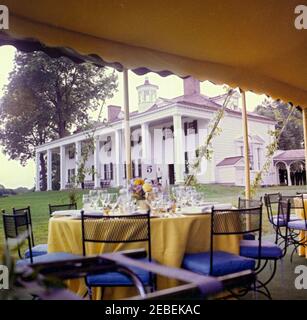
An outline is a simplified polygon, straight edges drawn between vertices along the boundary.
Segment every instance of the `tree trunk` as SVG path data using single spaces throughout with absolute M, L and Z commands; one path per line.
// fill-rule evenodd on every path
M 45 158 L 43 153 L 40 153 L 40 166 L 41 168 L 40 173 L 40 178 L 39 176 L 40 182 L 40 186 L 42 191 L 46 191 L 47 189 L 47 171 Z

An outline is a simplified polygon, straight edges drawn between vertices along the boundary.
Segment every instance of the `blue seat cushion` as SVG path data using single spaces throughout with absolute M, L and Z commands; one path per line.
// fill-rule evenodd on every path
M 283 227 L 281 226 L 286 226 L 286 217 L 284 217 L 280 215 L 281 216 L 275 216 L 273 217 L 273 221 L 274 225 L 277 225 Z M 290 217 L 290 221 L 295 221 L 299 220 L 299 219 L 296 214 L 291 214 Z
M 257 240 L 241 240 L 240 245 L 240 255 L 245 257 L 258 259 L 258 257 L 263 259 L 278 259 L 282 257 L 282 252 L 281 248 L 277 245 L 273 243 L 266 241 L 262 241 L 261 244 L 261 248 L 260 257 L 259 256 L 259 241 Z
M 55 253 L 49 253 L 47 254 L 34 257 L 33 258 L 33 263 L 43 263 L 47 262 L 58 261 L 69 260 L 77 258 L 82 258 L 82 256 L 69 253 L 61 252 L 57 252 Z M 31 264 L 31 262 L 29 258 L 26 259 L 18 260 L 16 263 L 17 266 L 19 266 Z
M 291 229 L 297 230 L 301 230 L 305 231 L 307 230 L 306 225 L 306 221 L 304 220 L 298 220 L 294 221 L 290 221 L 288 224 L 288 227 Z
M 34 257 L 47 254 L 48 252 L 48 245 L 46 244 L 40 244 L 33 247 L 32 248 L 32 256 Z M 25 258 L 30 258 L 30 252 L 28 248 L 25 252 Z
M 99 286 L 105 287 L 110 286 L 132 286 L 133 282 L 128 277 L 121 273 L 117 272 L 109 272 L 105 273 L 96 275 L 90 275 L 86 278 L 88 286 L 92 287 Z M 127 269 L 128 268 L 137 275 L 145 286 L 151 284 L 150 281 L 150 272 L 147 271 L 136 267 L 131 267 L 127 265 Z M 146 258 L 144 259 L 140 259 L 140 261 L 146 262 L 150 261 Z
M 246 270 L 254 270 L 255 266 L 255 260 L 226 252 L 222 251 L 215 251 L 213 254 L 213 266 L 212 270 L 211 275 L 216 276 L 221 276 L 229 274 Z M 182 268 L 189 270 L 193 272 L 205 275 L 210 275 L 210 252 L 204 252 L 202 253 L 197 253 L 185 254 L 182 265 Z
M 255 240 L 255 235 L 251 233 L 247 233 L 243 235 L 243 239 L 246 240 Z

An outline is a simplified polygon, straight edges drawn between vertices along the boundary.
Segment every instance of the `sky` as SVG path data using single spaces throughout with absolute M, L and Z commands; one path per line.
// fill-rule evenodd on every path
M 9 160 L 8 156 L 3 154 L 3 149 L 0 144 L 0 184 L 1 184 L 8 188 L 26 187 L 31 188 L 34 186 L 35 176 L 35 165 L 33 161 L 29 161 L 26 166 L 21 166 L 19 161 Z M 150 73 L 146 75 L 151 83 L 159 86 L 158 96 L 165 98 L 173 98 L 183 94 L 183 80 L 176 76 L 169 76 L 164 78 L 154 73 Z M 11 46 L 0 47 L 0 100 L 3 94 L 3 88 L 7 83 L 9 74 L 13 68 L 14 64 L 14 59 L 15 49 Z M 136 90 L 136 86 L 144 83 L 145 76 L 138 76 L 131 72 L 129 72 L 129 87 L 130 109 L 133 110 L 137 110 L 138 98 Z M 210 97 L 225 93 L 223 86 L 218 86 L 207 81 L 201 83 L 201 93 Z M 118 72 L 118 80 L 119 84 L 118 89 L 113 98 L 106 101 L 105 110 L 108 104 L 123 106 L 123 83 L 122 74 Z M 246 97 L 248 110 L 252 111 L 258 105 L 267 97 L 264 95 L 257 95 L 248 91 Z

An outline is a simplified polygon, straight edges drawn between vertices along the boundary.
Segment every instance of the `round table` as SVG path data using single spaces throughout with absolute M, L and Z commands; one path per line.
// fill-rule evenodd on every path
M 206 251 L 210 251 L 210 228 L 211 218 L 210 214 L 162 218 L 151 218 L 151 238 L 152 258 L 156 261 L 167 266 L 174 267 L 180 267 L 185 253 L 192 253 Z M 81 220 L 68 217 L 54 217 L 49 219 L 48 242 L 48 252 L 64 252 L 78 254 L 82 255 L 82 247 Z M 233 235 L 214 236 L 214 248 L 216 249 L 238 254 L 240 237 Z M 135 295 L 136 291 L 132 288 L 106 288 L 104 298 L 109 299 L 122 298 Z M 84 280 L 79 280 L 72 280 L 68 282 L 68 287 L 73 291 L 83 296 L 86 291 Z M 112 251 L 127 250 L 145 247 L 143 243 L 126 243 L 113 245 Z M 158 276 L 157 283 L 158 289 L 168 288 L 178 284 L 175 280 L 163 278 Z M 103 245 L 94 243 L 90 246 L 86 253 L 91 255 L 103 253 Z

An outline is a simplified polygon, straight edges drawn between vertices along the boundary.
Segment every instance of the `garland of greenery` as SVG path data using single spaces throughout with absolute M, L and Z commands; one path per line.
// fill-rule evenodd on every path
M 232 89 L 227 88 L 227 95 L 222 106 L 216 113 L 209 125 L 209 128 L 211 128 L 210 132 L 207 136 L 203 145 L 199 146 L 196 150 L 197 155 L 191 164 L 187 164 L 192 171 L 192 173 L 187 176 L 185 181 L 185 185 L 191 185 L 196 184 L 196 174 L 199 173 L 202 159 L 211 160 L 213 152 L 212 147 L 212 142 L 213 138 L 221 133 L 222 129 L 218 126 L 220 122 L 224 115 L 225 109 L 226 109 L 231 97 L 235 91 Z

